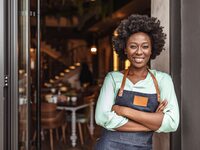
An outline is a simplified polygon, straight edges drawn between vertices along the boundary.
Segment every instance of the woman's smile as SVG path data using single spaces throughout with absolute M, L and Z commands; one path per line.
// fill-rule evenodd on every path
M 142 63 L 144 60 L 144 56 L 143 58 L 137 57 L 133 57 L 133 60 L 137 63 Z

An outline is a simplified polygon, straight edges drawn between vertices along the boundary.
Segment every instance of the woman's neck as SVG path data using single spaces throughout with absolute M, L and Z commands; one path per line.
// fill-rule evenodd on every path
M 128 73 L 131 77 L 132 75 L 135 76 L 146 76 L 148 73 L 147 66 L 140 68 L 136 68 L 132 66 L 130 66 L 129 69 L 129 73 Z

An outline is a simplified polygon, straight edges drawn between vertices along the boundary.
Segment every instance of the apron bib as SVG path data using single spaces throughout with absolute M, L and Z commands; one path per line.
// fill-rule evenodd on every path
M 100 138 L 97 142 L 95 148 L 95 150 L 152 150 L 152 141 L 153 131 L 149 132 L 131 132 L 115 131 L 111 131 L 104 129 L 103 132 L 102 136 Z M 125 70 L 125 71 L 121 86 L 117 95 L 116 98 L 115 104 L 117 105 L 129 107 L 138 110 L 146 112 L 155 112 L 159 104 L 160 100 L 160 92 L 159 90 L 157 81 L 153 74 L 148 70 L 153 80 L 156 91 L 156 93 L 154 94 L 141 93 L 139 92 L 124 90 L 124 88 L 126 80 L 127 74 L 128 76 L 129 69 Z

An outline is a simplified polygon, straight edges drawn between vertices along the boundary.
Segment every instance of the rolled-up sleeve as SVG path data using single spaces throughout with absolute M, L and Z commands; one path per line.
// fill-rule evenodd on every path
M 99 95 L 96 107 L 95 114 L 95 120 L 97 124 L 109 130 L 113 130 L 123 125 L 128 122 L 128 119 L 118 115 L 113 111 L 112 112 L 112 107 L 115 102 L 116 93 L 115 92 L 115 84 L 112 76 L 111 73 L 108 73 L 104 80 L 104 82 Z
M 161 126 L 156 132 L 172 132 L 177 130 L 179 123 L 179 109 L 177 99 L 175 92 L 173 83 L 171 77 L 167 74 L 166 73 L 162 79 L 159 84 L 161 95 L 161 99 L 164 100 L 166 99 L 168 101 L 168 105 L 166 107 L 163 112 L 164 114 L 164 115 Z

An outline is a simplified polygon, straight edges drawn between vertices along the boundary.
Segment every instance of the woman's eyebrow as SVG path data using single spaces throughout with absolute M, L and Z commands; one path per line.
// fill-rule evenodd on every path
M 126 42 L 129 44 L 139 44 L 136 42 Z M 140 43 L 142 44 L 149 44 L 149 42 L 147 41 L 143 42 Z

